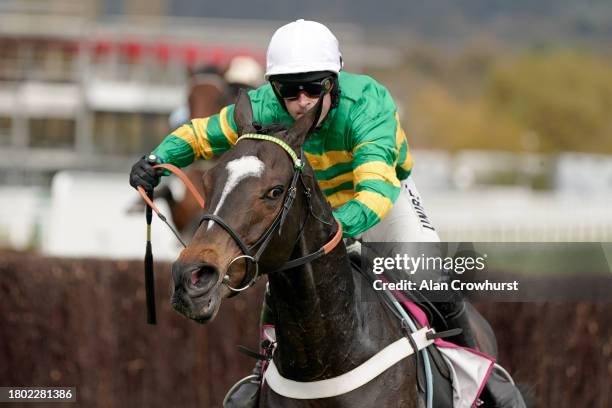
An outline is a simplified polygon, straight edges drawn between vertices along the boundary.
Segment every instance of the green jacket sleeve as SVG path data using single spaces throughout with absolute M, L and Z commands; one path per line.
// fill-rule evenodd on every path
M 181 167 L 185 167 L 198 159 L 207 159 L 227 151 L 236 141 L 238 136 L 233 118 L 234 104 L 225 107 L 217 114 L 207 118 L 194 119 L 189 123 L 180 127 L 167 136 L 153 152 L 165 162 Z
M 395 168 L 399 157 L 398 144 L 398 138 L 404 136 L 399 127 L 396 114 L 396 107 L 387 91 L 381 86 L 373 84 L 366 89 L 363 97 L 350 112 L 352 149 L 353 157 L 352 163 L 355 192 L 354 197 L 341 207 L 334 211 L 335 216 L 343 226 L 345 237 L 355 236 L 367 230 L 382 220 L 393 206 L 400 192 L 400 182 L 397 177 Z

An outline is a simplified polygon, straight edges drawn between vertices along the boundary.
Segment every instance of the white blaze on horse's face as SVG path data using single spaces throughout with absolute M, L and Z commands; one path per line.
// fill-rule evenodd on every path
M 258 158 L 254 156 L 245 156 L 228 162 L 225 167 L 228 173 L 227 180 L 220 199 L 213 214 L 217 216 L 226 198 L 241 181 L 248 177 L 261 177 L 265 168 L 265 164 Z M 207 230 L 210 230 L 214 223 L 211 219 L 208 224 Z

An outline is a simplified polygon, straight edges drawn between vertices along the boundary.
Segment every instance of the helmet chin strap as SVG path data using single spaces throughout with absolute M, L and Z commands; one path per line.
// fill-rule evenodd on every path
M 331 103 L 330 110 L 336 108 L 339 104 L 340 95 L 341 91 L 339 85 L 339 81 L 338 76 L 337 74 L 332 76 L 332 85 L 333 85 L 330 91 L 329 91 L 331 99 Z
M 324 98 L 326 92 L 322 91 L 319 96 L 317 102 L 322 101 L 314 106 L 317 110 L 315 120 L 314 120 L 312 125 L 308 132 L 309 133 L 313 131 L 315 129 L 320 126 L 319 121 L 321 117 L 323 106 L 323 102 L 321 98 Z M 328 112 L 323 120 L 321 124 L 324 122 L 328 115 L 329 111 Z

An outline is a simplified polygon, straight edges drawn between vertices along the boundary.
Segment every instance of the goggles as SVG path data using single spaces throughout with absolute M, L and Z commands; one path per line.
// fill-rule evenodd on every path
M 272 81 L 272 84 L 279 95 L 284 99 L 296 99 L 299 95 L 300 92 L 304 92 L 310 97 L 317 98 L 322 94 L 328 93 L 333 88 L 333 83 L 331 78 L 328 77 L 321 80 L 306 82 L 290 82 Z

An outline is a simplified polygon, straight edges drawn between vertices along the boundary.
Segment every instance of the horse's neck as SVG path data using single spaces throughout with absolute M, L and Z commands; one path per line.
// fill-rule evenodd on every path
M 390 328 L 392 324 L 379 302 L 363 299 L 358 296 L 365 284 L 361 285 L 351 270 L 344 246 L 340 245 L 329 254 L 299 268 L 269 276 L 273 304 L 278 345 L 274 360 L 281 374 L 294 380 L 310 381 L 334 377 L 344 373 L 359 365 L 393 340 L 395 335 Z M 292 256 L 297 257 L 311 253 L 330 238 L 331 229 L 321 230 L 321 223 L 311 217 Z

